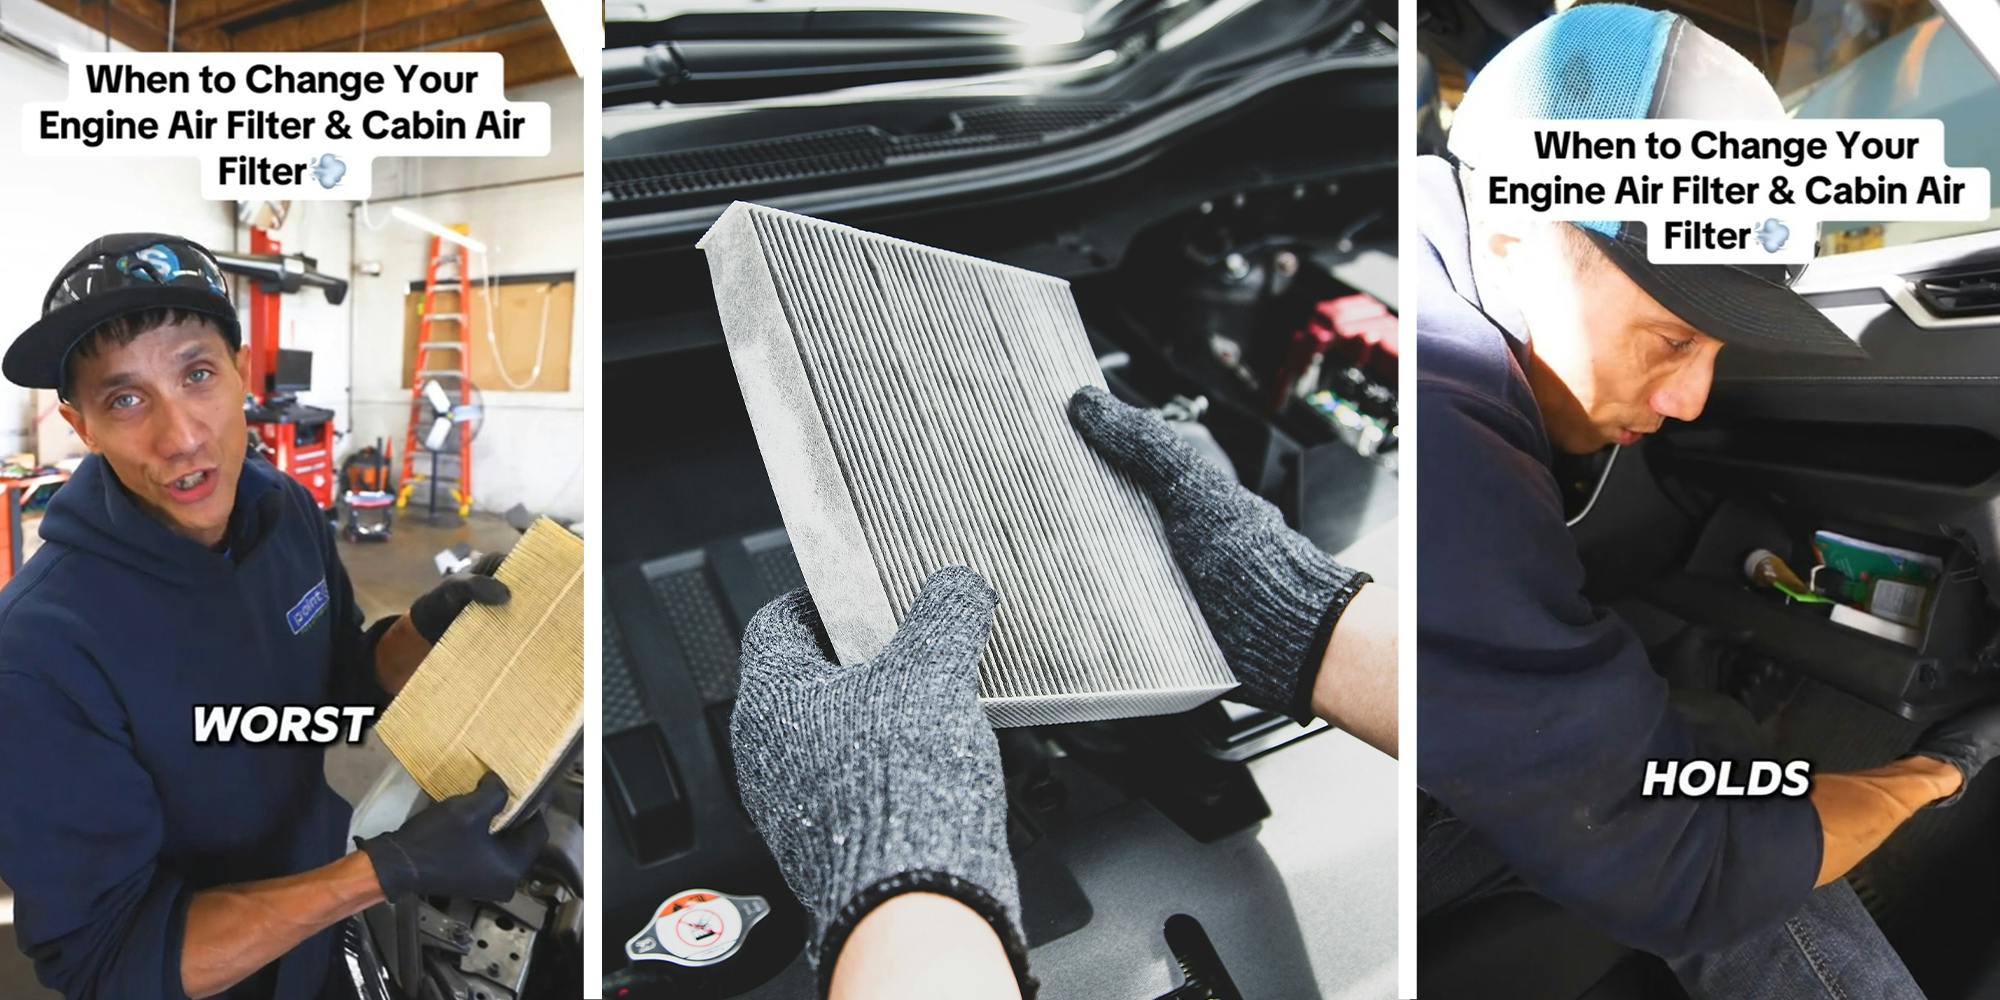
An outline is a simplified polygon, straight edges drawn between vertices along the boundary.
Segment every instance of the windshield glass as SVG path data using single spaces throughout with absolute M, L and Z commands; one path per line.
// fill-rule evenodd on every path
M 1731 4 L 1725 14 L 1715 4 L 1663 3 L 1745 54 L 1770 77 L 1788 109 L 1800 118 L 1934 118 L 1942 121 L 1947 139 L 1945 160 L 1955 167 L 1985 167 L 2000 177 L 2000 126 L 1992 110 L 2000 105 L 2000 84 L 1953 25 L 1926 0 L 1798 0 L 1794 3 Z M 1849 252 L 2000 228 L 2000 209 L 1984 220 L 1948 222 L 1829 222 L 1822 230 L 1822 254 Z

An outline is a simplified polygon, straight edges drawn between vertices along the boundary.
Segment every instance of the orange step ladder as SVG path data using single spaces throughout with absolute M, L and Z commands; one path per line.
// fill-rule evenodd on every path
M 435 510 L 438 490 L 449 483 L 449 492 L 461 518 L 468 516 L 473 503 L 471 434 L 461 425 L 452 431 L 457 440 L 456 454 L 433 452 L 430 475 L 416 470 L 416 458 L 421 439 L 429 432 L 429 424 L 422 421 L 426 408 L 423 387 L 427 381 L 436 380 L 462 407 L 471 405 L 470 350 L 472 333 L 469 252 L 465 246 L 432 236 L 413 370 L 411 406 L 397 507 L 405 509 L 418 482 L 427 482 L 431 506 Z M 452 366 L 432 368 L 430 362 L 431 352 L 450 352 L 457 360 Z M 454 302 L 444 312 L 438 309 L 438 296 L 450 296 Z M 453 265 L 457 273 L 440 276 L 440 265 Z M 440 471 L 436 463 L 449 460 L 455 467 Z M 451 228 L 465 234 L 468 229 L 460 224 Z

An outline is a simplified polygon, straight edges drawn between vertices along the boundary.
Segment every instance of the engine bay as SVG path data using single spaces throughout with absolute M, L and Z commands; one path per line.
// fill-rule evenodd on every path
M 605 768 L 613 831 L 606 841 L 606 995 L 805 997 L 813 988 L 803 952 L 807 923 L 737 802 L 727 733 L 742 626 L 761 605 L 801 583 L 719 336 L 618 362 L 607 368 L 607 441 L 629 466 L 608 482 Z M 901 227 L 898 235 L 1068 276 L 1107 382 L 1125 400 L 1159 411 L 1210 460 L 1271 501 L 1297 528 L 1334 553 L 1359 544 L 1392 558 L 1398 448 L 1394 217 L 1392 171 L 1359 169 L 1194 197 L 1148 218 L 1102 209 L 1002 251 L 991 227 L 956 215 Z M 1013 851 L 1022 882 L 1031 960 L 1045 982 L 1099 984 L 1121 996 L 1183 996 L 1195 983 L 1221 997 L 1310 993 L 1329 962 L 1357 978 L 1394 975 L 1378 943 L 1387 921 L 1364 933 L 1354 904 L 1299 898 L 1307 872 L 1375 851 L 1382 889 L 1393 879 L 1393 822 L 1353 829 L 1350 850 L 1328 851 L 1309 831 L 1335 821 L 1323 776 L 1347 754 L 1373 752 L 1311 726 L 1222 700 L 1176 716 L 1000 731 Z M 637 960 L 659 944 L 643 932 L 673 898 L 692 891 L 727 897 L 761 915 L 721 957 L 698 966 Z M 700 427 L 701 434 L 653 433 L 659 427 Z

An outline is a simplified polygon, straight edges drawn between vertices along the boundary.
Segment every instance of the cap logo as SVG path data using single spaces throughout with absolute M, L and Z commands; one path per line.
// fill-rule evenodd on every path
M 169 247 L 157 243 L 137 250 L 126 256 L 119 258 L 117 265 L 119 270 L 138 279 L 164 284 L 171 280 L 181 271 L 178 255 Z M 134 263 L 142 265 L 135 270 Z
M 191 266 L 184 266 L 178 252 L 164 243 L 155 243 L 119 256 L 114 263 L 118 271 L 134 279 L 163 285 L 170 284 L 184 276 L 195 276 L 217 294 L 226 296 L 227 292 L 213 268 L 201 266 L 204 262 L 200 260 L 193 261 Z

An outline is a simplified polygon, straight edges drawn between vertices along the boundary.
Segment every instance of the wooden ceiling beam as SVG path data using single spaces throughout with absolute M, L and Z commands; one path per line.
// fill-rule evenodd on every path
M 546 23 L 518 23 L 500 26 L 472 37 L 461 36 L 439 38 L 435 42 L 412 48 L 411 51 L 432 52 L 505 52 L 508 47 L 525 43 L 542 33 L 553 33 L 552 27 Z
M 489 6 L 500 0 L 345 0 L 308 14 L 267 23 L 235 33 L 231 41 L 239 51 L 296 51 L 354 49 L 359 38 L 366 34 L 369 51 L 383 51 L 373 43 L 377 34 L 427 20 L 452 11 Z
M 544 33 L 500 49 L 506 65 L 505 83 L 510 88 L 550 79 L 574 76 L 575 72 L 557 34 L 551 25 Z
M 176 51 L 228 51 L 230 47 L 228 37 L 218 29 L 205 27 L 191 27 L 184 21 L 176 19 L 174 23 L 173 43 Z M 161 35 L 164 39 L 168 19 L 166 5 L 154 3 L 150 0 L 112 0 L 117 6 L 145 12 L 148 22 L 159 25 Z
M 365 42 L 367 51 L 406 51 L 437 42 L 524 21 L 547 18 L 539 0 L 471 0 L 458 8 L 428 16 L 408 19 L 378 30 L 372 26 L 364 39 L 353 32 L 313 48 L 330 51 L 352 50 Z
M 190 30 L 176 25 L 174 36 L 174 46 L 177 51 L 222 52 L 230 51 L 234 48 L 228 35 L 217 28 L 205 28 Z
M 294 0 L 183 0 L 178 16 L 178 28 L 193 31 L 222 27 L 231 22 L 276 10 L 290 4 Z
M 427 39 L 415 40 L 406 48 L 413 51 L 470 52 L 500 51 L 509 45 L 520 43 L 554 29 L 544 16 L 520 16 L 520 10 L 493 11 L 493 16 L 470 20 L 454 26 L 449 34 L 431 33 Z
M 106 32 L 106 7 L 109 6 L 109 33 L 112 39 L 135 50 L 151 52 L 164 51 L 166 34 L 164 15 L 156 23 L 149 17 L 144 5 L 133 0 L 72 0 L 67 4 L 51 6 L 97 32 Z
M 538 0 L 509 0 L 492 9 L 429 21 L 419 29 L 407 27 L 378 47 L 377 35 L 371 31 L 367 43 L 368 51 L 386 51 L 389 43 L 401 43 L 392 51 L 484 52 L 498 51 L 506 64 L 505 86 L 511 87 L 575 74 L 552 24 L 548 22 Z
M 157 52 L 166 50 L 168 17 L 166 7 L 151 0 L 109 0 L 112 17 L 112 38 L 137 51 Z M 183 24 L 176 24 L 175 49 L 182 51 L 225 51 L 229 48 L 226 36 L 212 29 L 189 31 Z M 48 6 L 93 29 L 103 30 L 105 0 L 70 0 L 59 2 L 48 1 Z
M 499 51 L 507 62 L 506 85 L 511 87 L 576 74 L 539 0 L 368 0 L 371 26 L 366 39 L 367 51 Z M 231 35 L 217 26 L 255 12 L 271 10 L 289 0 L 255 0 L 230 8 L 231 0 L 183 0 L 175 25 L 175 48 L 182 51 L 276 51 L 341 50 L 362 42 L 358 29 L 362 2 L 353 0 L 294 18 L 287 18 Z M 102 29 L 108 4 L 112 39 L 137 51 L 165 51 L 167 30 L 167 6 L 150 0 L 45 0 L 49 5 L 88 26 Z
M 158 7 L 144 0 L 109 0 L 115 14 L 123 14 L 152 31 L 157 31 L 163 40 L 166 33 L 167 19 L 164 8 Z

